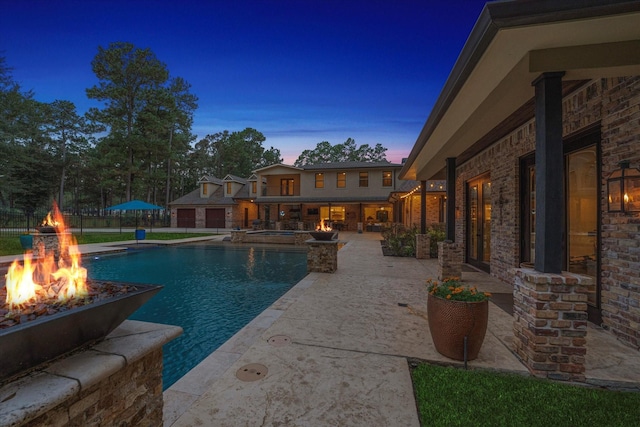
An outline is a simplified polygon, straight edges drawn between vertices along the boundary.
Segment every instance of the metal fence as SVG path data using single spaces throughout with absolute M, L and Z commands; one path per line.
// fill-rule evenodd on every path
M 123 228 L 139 227 L 150 228 L 170 227 L 170 216 L 164 212 L 155 212 L 149 215 L 136 212 L 121 212 L 107 215 L 101 214 L 63 214 L 65 225 L 76 230 L 80 233 L 93 229 L 112 229 L 116 232 Z M 35 231 L 37 226 L 41 224 L 46 217 L 49 211 L 45 210 L 38 210 L 30 213 L 26 213 L 18 211 L 0 211 L 0 236 L 11 237 Z

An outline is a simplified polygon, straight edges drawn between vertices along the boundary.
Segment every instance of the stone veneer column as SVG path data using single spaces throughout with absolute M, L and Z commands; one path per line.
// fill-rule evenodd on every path
M 307 258 L 307 272 L 334 273 L 337 269 L 338 240 L 322 241 L 313 239 L 305 241 L 309 247 Z
M 430 236 L 427 234 L 416 234 L 416 259 L 430 259 Z
M 441 242 L 438 242 L 438 280 L 442 281 L 443 279 L 455 277 L 460 278 L 462 273 L 462 263 L 463 259 L 462 252 L 462 246 L 454 242 L 448 241 Z
M 244 242 L 247 231 L 245 230 L 232 230 L 231 233 L 231 242 L 234 243 L 242 243 Z
M 566 272 L 559 274 L 539 272 L 530 268 L 515 269 L 514 300 L 514 350 L 534 375 L 556 380 L 575 381 L 584 382 L 587 326 L 587 298 L 589 293 L 594 291 L 595 286 L 592 278 Z
M 60 247 L 58 233 L 45 233 L 37 232 L 32 234 L 33 238 L 33 258 L 44 258 L 47 253 L 53 253 L 55 261 L 60 258 Z M 64 233 L 64 234 L 68 240 L 70 233 Z

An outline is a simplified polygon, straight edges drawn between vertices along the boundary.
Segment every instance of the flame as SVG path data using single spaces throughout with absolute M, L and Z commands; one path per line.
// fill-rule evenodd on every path
M 57 227 L 61 224 L 59 222 L 54 219 L 51 215 L 51 213 L 50 211 L 42 222 L 41 222 L 40 226 L 50 226 Z
M 36 302 L 53 301 L 64 302 L 70 299 L 87 297 L 88 293 L 86 282 L 87 270 L 81 266 L 81 254 L 78 249 L 76 239 L 68 232 L 64 223 L 64 218 L 54 202 L 53 211 L 53 217 L 50 212 L 42 224 L 55 227 L 59 243 L 59 259 L 57 265 L 52 251 L 45 253 L 44 246 L 39 246 L 39 253 L 45 256 L 34 261 L 32 253 L 25 253 L 23 267 L 16 259 L 12 264 L 6 275 L 7 304 L 10 310 L 18 309 L 27 304 Z
M 320 221 L 316 229 L 316 231 L 321 231 L 328 232 L 332 231 L 332 228 L 328 225 L 329 224 L 325 225 L 325 221 Z

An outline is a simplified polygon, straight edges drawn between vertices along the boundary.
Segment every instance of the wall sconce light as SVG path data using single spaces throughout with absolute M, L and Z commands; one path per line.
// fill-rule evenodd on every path
M 607 180 L 607 190 L 608 212 L 640 212 L 640 170 L 629 167 L 630 161 L 623 161 L 619 163 L 620 169 L 613 171 Z

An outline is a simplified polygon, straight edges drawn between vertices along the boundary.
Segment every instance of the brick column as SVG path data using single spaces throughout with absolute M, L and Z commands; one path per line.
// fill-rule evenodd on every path
M 445 241 L 441 242 L 438 242 L 438 280 L 442 280 L 447 278 L 456 277 L 461 278 L 462 272 L 462 263 L 463 259 L 462 252 L 462 246 L 456 243 L 449 241 Z
M 338 240 L 324 241 L 320 241 L 313 239 L 311 239 L 306 242 L 309 247 L 307 258 L 307 272 L 334 273 L 337 269 Z
M 559 274 L 539 272 L 530 268 L 515 269 L 514 300 L 514 350 L 531 372 L 537 376 L 557 380 L 584 382 L 587 326 L 587 294 L 596 290 L 592 278 L 566 272 Z
M 430 259 L 430 236 L 427 234 L 416 234 L 416 259 Z

